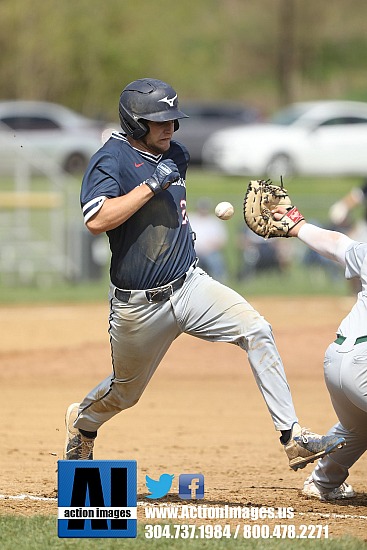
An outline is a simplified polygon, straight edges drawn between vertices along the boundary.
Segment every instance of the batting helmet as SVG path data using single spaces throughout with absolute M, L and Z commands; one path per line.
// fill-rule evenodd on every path
M 145 136 L 149 131 L 149 126 L 143 121 L 150 121 L 161 122 L 174 120 L 174 132 L 179 128 L 178 119 L 189 117 L 179 110 L 177 94 L 171 86 L 160 80 L 148 78 L 144 78 L 132 82 L 125 87 L 120 96 L 119 107 L 119 114 L 121 127 L 126 133 L 134 139 L 138 140 Z

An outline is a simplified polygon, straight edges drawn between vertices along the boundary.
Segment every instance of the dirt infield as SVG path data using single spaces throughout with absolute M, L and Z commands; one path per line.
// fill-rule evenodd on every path
M 143 501 L 146 494 L 145 473 L 157 478 L 163 472 L 176 474 L 171 491 L 161 502 L 178 502 L 177 480 L 179 473 L 200 472 L 205 475 L 205 505 L 293 507 L 295 516 L 288 523 L 329 525 L 330 536 L 352 535 L 367 539 L 367 456 L 362 457 L 351 471 L 349 481 L 359 494 L 350 505 L 347 500 L 341 504 L 322 503 L 303 497 L 300 492 L 304 479 L 312 470 L 311 466 L 296 473 L 289 469 L 286 458 L 248 364 L 246 354 L 235 346 L 207 343 L 183 334 L 172 346 L 137 406 L 113 418 L 100 432 L 96 445 L 95 459 L 136 459 L 138 463 L 138 500 Z M 83 306 L 1 307 L 0 312 L 1 345 L 1 478 L 0 493 L 8 498 L 23 494 L 56 499 L 56 461 L 61 458 L 64 441 L 64 412 L 68 403 L 79 400 L 110 371 L 110 354 L 107 330 L 108 304 Z M 319 432 L 325 432 L 336 420 L 323 379 L 322 361 L 325 348 L 333 338 L 339 321 L 350 309 L 353 298 L 271 299 L 252 299 L 253 304 L 272 324 L 279 350 L 284 360 L 295 404 L 301 423 Z M 12 513 L 26 515 L 56 513 L 56 500 L 20 500 L 0 498 L 0 514 Z M 139 507 L 138 517 L 143 519 L 143 507 Z

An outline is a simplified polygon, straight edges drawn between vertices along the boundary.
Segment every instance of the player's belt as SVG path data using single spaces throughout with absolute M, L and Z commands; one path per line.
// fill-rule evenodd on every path
M 354 343 L 354 345 L 359 344 L 365 342 L 367 342 L 367 335 L 357 337 Z M 335 339 L 334 342 L 335 343 L 339 345 L 343 344 L 343 343 L 346 339 L 346 337 L 341 335 L 337 335 L 336 341 Z
M 116 288 L 114 292 L 116 298 L 120 301 L 127 304 L 131 297 L 134 293 L 134 300 L 141 297 L 145 301 L 149 303 L 161 302 L 166 301 L 172 296 L 175 291 L 182 287 L 188 274 L 185 273 L 183 276 L 169 284 L 159 287 L 153 289 L 137 291 L 135 290 L 133 291 Z

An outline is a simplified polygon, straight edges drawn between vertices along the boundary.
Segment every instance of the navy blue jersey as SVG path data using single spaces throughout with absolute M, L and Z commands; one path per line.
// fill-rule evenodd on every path
M 152 175 L 160 161 L 166 158 L 172 159 L 178 167 L 181 177 L 166 190 L 154 196 L 130 218 L 118 227 L 107 232 L 112 254 L 110 272 L 111 281 L 116 286 L 123 289 L 149 289 L 164 285 L 182 276 L 196 259 L 189 221 L 186 212 L 186 185 L 185 178 L 189 159 L 189 155 L 185 147 L 177 142 L 171 141 L 170 149 L 163 155 L 155 155 L 137 150 L 131 146 L 123 134 L 114 133 L 99 151 L 93 155 L 83 179 L 81 191 L 81 203 L 85 223 L 99 210 L 106 199 L 124 195 L 139 185 Z

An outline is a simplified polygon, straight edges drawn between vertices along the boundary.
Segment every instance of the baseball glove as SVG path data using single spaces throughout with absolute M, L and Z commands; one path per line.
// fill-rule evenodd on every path
M 254 181 L 250 181 L 244 200 L 244 219 L 249 228 L 258 235 L 265 238 L 280 237 L 289 237 L 289 231 L 298 223 L 304 219 L 296 207 L 292 206 L 290 198 L 287 191 L 281 182 L 281 186 L 273 185 L 270 180 L 258 180 Z M 280 220 L 275 220 L 271 212 L 278 206 L 282 206 L 288 210 Z

